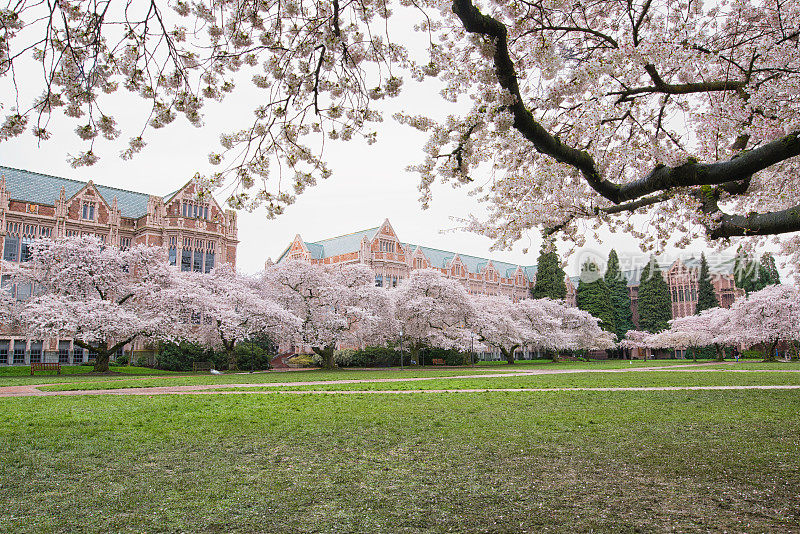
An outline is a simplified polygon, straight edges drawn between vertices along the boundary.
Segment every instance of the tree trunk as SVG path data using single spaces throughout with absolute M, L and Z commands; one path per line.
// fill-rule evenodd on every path
M 238 366 L 237 365 L 236 356 L 234 351 L 236 340 L 234 339 L 227 339 L 220 331 L 220 337 L 226 354 L 226 358 L 228 362 L 228 370 L 233 371 L 237 370 Z
M 559 352 L 558 350 L 554 350 L 551 352 L 552 362 L 554 362 L 555 363 L 559 361 Z
M 335 348 L 334 345 L 328 345 L 322 348 L 318 347 L 312 347 L 312 350 L 322 358 L 322 367 L 325 369 L 333 369 L 336 367 L 334 359 L 334 352 Z
M 97 354 L 92 372 L 99 373 L 104 373 L 109 372 L 110 352 L 106 349 L 95 349 Z
M 692 351 L 693 359 L 694 362 L 697 362 L 697 349 L 694 347 L 693 346 L 690 350 Z
M 515 352 L 519 345 L 513 345 L 510 350 L 500 346 L 500 350 L 503 356 L 507 363 L 513 365 L 515 362 Z
M 414 363 L 412 364 L 420 365 L 419 356 L 420 350 L 420 346 L 416 343 L 411 343 L 410 349 L 411 359 Z M 411 363 L 408 365 L 412 365 Z
M 778 343 L 778 341 L 774 341 L 769 347 L 769 350 L 765 357 L 764 361 L 771 362 L 777 361 L 775 353 Z

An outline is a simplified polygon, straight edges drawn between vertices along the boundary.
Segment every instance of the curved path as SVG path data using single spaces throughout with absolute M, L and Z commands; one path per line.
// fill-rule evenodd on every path
M 295 395 L 314 394 L 330 395 L 335 394 L 403 394 L 426 393 L 474 393 L 497 392 L 555 392 L 578 391 L 612 392 L 617 391 L 685 391 L 708 390 L 791 390 L 800 389 L 800 385 L 683 386 L 631 387 L 587 387 L 565 388 L 514 388 L 452 389 L 386 390 L 246 390 L 264 385 L 260 384 L 216 385 L 169 386 L 97 390 L 50 391 L 42 391 L 30 386 L 17 386 L 0 389 L 0 397 L 84 396 L 89 395 L 140 396 L 166 395 L 231 394 L 291 394 Z M 234 388 L 242 388 L 239 390 L 220 390 L 219 387 Z
M 551 388 L 506 388 L 450 389 L 382 390 L 294 390 L 288 391 L 263 389 L 285 387 L 404 382 L 413 382 L 437 380 L 515 377 L 531 375 L 544 375 L 590 373 L 613 373 L 663 371 L 708 372 L 800 372 L 800 369 L 770 370 L 728 369 L 732 362 L 711 362 L 707 363 L 609 369 L 545 369 L 511 370 L 492 373 L 426 377 L 353 379 L 318 381 L 298 381 L 230 384 L 220 383 L 196 385 L 183 385 L 55 391 L 43 391 L 38 388 L 43 386 L 66 385 L 70 383 L 56 383 L 0 387 L 0 397 L 63 396 L 94 395 L 153 395 L 176 394 L 284 393 L 297 394 L 412 393 L 457 392 L 465 393 L 506 391 L 511 392 L 568 391 L 657 391 L 702 390 L 771 389 L 800 389 L 800 385 L 692 386 L 637 387 Z M 141 379 L 154 378 L 176 378 L 172 377 L 141 377 Z M 708 369 L 698 369 L 698 367 L 716 366 Z M 256 391 L 247 388 L 262 388 Z

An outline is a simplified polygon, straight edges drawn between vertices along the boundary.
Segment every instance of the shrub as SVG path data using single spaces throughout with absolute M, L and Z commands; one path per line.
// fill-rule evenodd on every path
M 742 351 L 741 358 L 748 359 L 764 359 L 765 355 L 761 350 L 757 349 L 750 349 Z
M 128 354 L 124 353 L 123 354 L 123 355 L 117 358 L 115 362 L 114 363 L 118 366 L 126 366 L 129 364 L 130 358 Z
M 301 354 L 290 357 L 287 361 L 287 364 L 296 366 L 301 367 L 320 367 L 322 364 L 322 360 L 320 356 L 316 354 Z
M 148 367 L 150 366 L 150 362 L 148 356 L 144 355 L 141 355 L 136 358 L 135 365 L 138 367 Z
M 235 347 L 234 352 L 238 369 L 246 371 L 266 370 L 271 368 L 270 359 L 271 361 L 271 355 L 269 351 L 254 343 L 245 342 L 239 344 Z
M 443 359 L 446 365 L 453 366 L 469 364 L 470 360 L 470 356 L 469 352 L 461 352 L 454 349 L 429 348 L 420 350 L 420 359 L 424 365 L 432 365 L 432 359 Z
M 179 343 L 164 343 L 157 357 L 156 367 L 160 369 L 175 371 L 191 371 L 193 363 L 197 362 L 210 361 L 218 368 L 227 368 L 227 360 L 224 353 L 212 351 L 198 344 L 182 341 Z

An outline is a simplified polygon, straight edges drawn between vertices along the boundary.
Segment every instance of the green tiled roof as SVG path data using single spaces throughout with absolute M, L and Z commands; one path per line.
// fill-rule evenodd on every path
M 312 258 L 319 259 L 331 257 L 360 250 L 361 243 L 362 239 L 366 236 L 368 240 L 372 240 L 375 236 L 380 227 L 376 227 L 344 235 L 309 243 L 305 243 L 311 252 Z
M 480 273 L 486 266 L 490 260 L 469 255 L 441 250 L 423 246 L 419 246 L 420 251 L 428 258 L 433 267 L 444 268 L 449 267 L 451 261 L 457 255 L 470 273 Z M 492 265 L 496 268 L 500 275 L 507 278 L 512 277 L 518 266 L 505 262 L 491 260 Z M 536 272 L 536 265 L 532 266 L 523 266 L 522 269 L 527 279 L 531 282 Z M 411 255 L 418 246 L 418 245 L 403 243 L 403 246 Z
M 0 166 L 0 172 L 5 178 L 7 190 L 11 199 L 45 205 L 54 205 L 58 199 L 63 187 L 67 199 L 71 198 L 88 183 L 4 166 Z M 111 205 L 115 196 L 122 216 L 130 218 L 138 218 L 146 215 L 149 195 L 145 194 L 101 185 L 94 184 L 95 188 L 105 201 Z
M 363 237 L 365 237 L 372 242 L 381 226 L 314 242 L 304 242 L 310 253 L 311 258 L 318 260 L 352 252 L 359 252 Z M 448 268 L 453 258 L 457 255 L 470 273 L 480 273 L 490 260 L 483 258 L 407 243 L 401 242 L 401 246 L 406 250 L 406 254 L 411 255 L 418 247 L 431 263 L 432 267 L 443 268 Z M 507 262 L 491 261 L 502 277 L 511 278 L 516 271 L 518 266 Z M 522 266 L 524 274 L 529 281 L 533 281 L 536 271 L 536 266 Z M 280 256 L 277 261 L 280 262 L 290 250 L 291 244 Z

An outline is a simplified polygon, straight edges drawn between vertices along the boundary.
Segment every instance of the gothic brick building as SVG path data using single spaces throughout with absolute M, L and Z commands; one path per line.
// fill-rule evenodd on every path
M 236 213 L 232 210 L 223 210 L 210 196 L 199 201 L 195 184 L 191 181 L 166 196 L 152 195 L 27 171 L 0 166 L 0 234 L 3 246 L 3 260 L 11 262 L 27 261 L 29 243 L 38 238 L 53 238 L 93 234 L 108 246 L 124 248 L 137 244 L 167 247 L 170 262 L 183 270 L 208 272 L 219 263 L 235 264 L 237 243 Z M 72 346 L 71 339 L 28 340 L 23 332 L 13 332 L 0 328 L 0 364 L 24 364 L 34 361 L 59 361 L 63 363 L 82 363 L 88 356 L 84 350 Z M 20 300 L 28 297 L 31 288 L 13 287 L 13 291 Z M 0 284 L 8 284 L 8 277 L 0 277 Z
M 291 259 L 299 260 L 321 265 L 339 265 L 351 263 L 364 263 L 374 270 L 376 285 L 386 287 L 394 287 L 407 277 L 412 270 L 426 268 L 438 269 L 449 278 L 461 281 L 470 294 L 502 295 L 517 301 L 528 297 L 535 282 L 536 266 L 524 266 L 402 242 L 387 219 L 380 226 L 345 235 L 308 243 L 298 234 L 277 260 L 279 262 Z M 571 280 L 567 279 L 568 296 L 566 300 L 574 305 L 575 288 Z
M 698 279 L 700 267 L 700 258 L 691 258 L 684 260 L 679 258 L 671 264 L 663 264 L 659 266 L 663 276 L 669 287 L 670 293 L 672 318 L 677 318 L 695 314 L 698 298 Z M 709 272 L 714 291 L 721 307 L 729 308 L 737 297 L 744 295 L 744 291 L 736 287 L 733 269 L 734 261 L 732 259 L 710 266 Z M 630 270 L 622 273 L 627 279 L 634 324 L 638 327 L 639 316 L 638 311 L 638 294 L 641 270 Z

